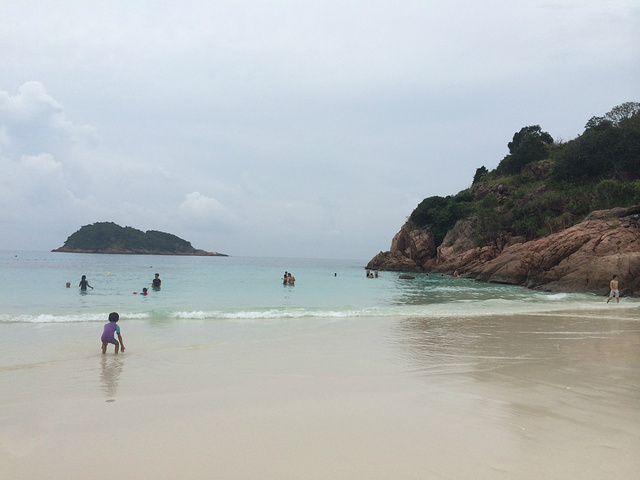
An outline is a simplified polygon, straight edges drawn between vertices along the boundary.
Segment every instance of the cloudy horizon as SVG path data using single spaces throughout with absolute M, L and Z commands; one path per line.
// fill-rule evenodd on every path
M 153 2 L 149 1 L 39 2 L 2 1 L 4 25 L 0 35 L 0 250 L 52 250 L 83 225 L 107 221 L 144 230 L 160 230 L 180 236 L 197 248 L 238 256 L 308 257 L 368 259 L 389 247 L 392 238 L 422 198 L 451 195 L 469 187 L 478 166 L 494 169 L 508 151 L 507 144 L 522 126 L 539 125 L 557 140 L 569 140 L 582 133 L 587 120 L 627 101 L 640 101 L 640 4 L 634 1 L 405 1 L 286 1 Z

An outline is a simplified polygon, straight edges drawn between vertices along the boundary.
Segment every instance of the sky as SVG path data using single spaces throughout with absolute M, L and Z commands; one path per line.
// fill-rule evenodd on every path
M 389 0 L 79 1 L 0 0 L 0 250 L 50 250 L 62 246 L 67 237 L 84 225 L 107 221 L 144 230 L 160 230 L 185 238 L 197 248 L 238 256 L 367 259 L 389 248 L 392 239 L 422 198 L 453 195 L 470 186 L 477 167 L 495 168 L 508 152 L 507 144 L 523 126 L 538 125 L 560 142 L 580 136 L 587 121 L 626 101 L 640 101 L 640 3 L 636 0 L 507 0 L 393 1 Z

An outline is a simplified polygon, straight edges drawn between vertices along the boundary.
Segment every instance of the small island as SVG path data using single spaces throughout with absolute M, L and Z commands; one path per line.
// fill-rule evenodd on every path
M 128 226 L 122 227 L 112 222 L 99 222 L 91 225 L 82 226 L 78 231 L 69 236 L 62 247 L 52 250 L 52 252 L 83 253 L 116 254 L 172 255 L 199 256 L 229 256 L 216 252 L 209 252 L 194 248 L 191 243 L 176 236 L 168 233 L 152 230 L 145 232 Z

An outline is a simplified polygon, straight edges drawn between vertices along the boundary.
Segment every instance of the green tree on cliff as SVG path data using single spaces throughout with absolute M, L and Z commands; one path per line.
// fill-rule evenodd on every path
M 408 220 L 417 226 L 430 229 L 438 246 L 456 222 L 472 214 L 477 218 L 477 244 L 481 245 L 497 240 L 504 233 L 533 239 L 563 230 L 580 221 L 591 211 L 640 205 L 640 102 L 627 102 L 613 108 L 603 116 L 592 117 L 587 123 L 583 134 L 568 142 L 554 143 L 553 138 L 538 125 L 528 126 L 519 130 L 508 144 L 509 153 L 494 170 L 489 171 L 483 166 L 477 169 L 470 187 L 454 196 L 425 198 L 411 214 Z M 499 199 L 493 192 L 502 191 Z
M 568 182 L 588 182 L 596 180 L 612 179 L 624 182 L 640 179 L 640 103 L 634 102 L 627 102 L 616 107 L 602 117 L 592 117 L 586 124 L 584 133 L 568 143 L 558 157 L 554 168 L 553 175 L 556 180 Z
M 425 199 L 415 208 L 408 220 L 420 227 L 427 227 L 433 235 L 436 245 L 440 245 L 448 231 L 455 226 L 456 222 L 461 219 L 466 217 L 472 211 L 469 202 L 469 196 L 462 194 L 447 197 L 433 196 Z
M 491 193 L 475 204 L 477 220 L 477 230 L 479 235 L 484 239 L 491 241 L 495 240 L 499 235 L 501 228 L 501 222 L 498 214 L 497 213 L 498 201 L 496 197 L 493 193 Z
M 488 172 L 487 168 L 483 165 L 476 170 L 472 184 L 473 185 L 477 184 Z
M 548 156 L 548 151 L 547 146 L 553 144 L 553 139 L 549 133 L 542 131 L 538 124 L 533 126 L 523 127 L 520 131 L 514 134 L 512 141 L 508 143 L 509 153 L 500 163 L 496 170 L 499 175 L 511 175 L 520 173 L 525 166 L 529 164 L 543 159 Z

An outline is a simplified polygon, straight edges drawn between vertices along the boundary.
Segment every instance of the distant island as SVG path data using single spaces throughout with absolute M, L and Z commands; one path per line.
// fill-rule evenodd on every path
M 83 226 L 77 231 L 69 236 L 62 247 L 52 250 L 52 252 L 83 253 L 116 254 L 178 255 L 193 256 L 229 256 L 216 252 L 209 252 L 194 248 L 190 242 L 168 233 L 152 230 L 145 232 L 128 226 L 122 227 L 112 222 L 100 222 Z

